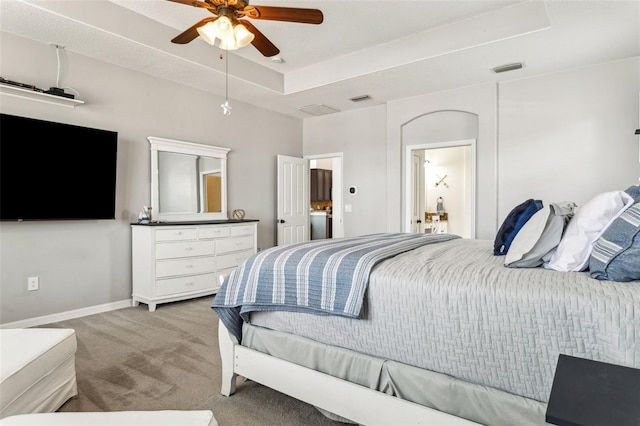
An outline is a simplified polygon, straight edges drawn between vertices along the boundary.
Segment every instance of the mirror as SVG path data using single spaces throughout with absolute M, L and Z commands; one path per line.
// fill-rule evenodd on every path
M 151 147 L 151 190 L 152 220 L 172 222 L 210 220 L 227 220 L 226 173 L 227 154 L 230 149 L 154 137 L 148 137 Z

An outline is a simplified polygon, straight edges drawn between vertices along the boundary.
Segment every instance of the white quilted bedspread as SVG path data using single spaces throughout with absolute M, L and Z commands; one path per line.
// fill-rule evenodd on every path
M 373 269 L 369 285 L 363 320 L 287 312 L 260 312 L 250 316 L 253 324 L 301 335 L 325 343 L 447 374 L 471 382 L 489 386 L 547 403 L 559 353 L 616 364 L 640 368 L 640 282 L 619 283 L 592 279 L 587 273 L 561 272 L 541 268 L 515 269 L 503 267 L 504 258 L 492 256 L 492 241 L 461 239 L 425 246 L 384 261 Z

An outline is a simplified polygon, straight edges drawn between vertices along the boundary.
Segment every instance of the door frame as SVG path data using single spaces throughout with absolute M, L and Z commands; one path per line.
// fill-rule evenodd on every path
M 423 150 L 469 146 L 471 147 L 471 159 L 470 172 L 471 176 L 470 213 L 470 230 L 471 238 L 475 238 L 476 234 L 476 173 L 477 139 L 465 139 L 467 140 L 445 141 L 441 142 L 406 145 L 404 154 L 402 160 L 403 177 L 402 182 L 404 197 L 404 202 L 402 203 L 401 228 L 405 232 L 411 232 L 411 217 L 412 211 L 411 207 L 413 198 L 412 191 L 413 181 L 411 168 L 412 162 L 412 152 L 416 150 Z
M 413 150 L 411 153 L 411 182 L 410 224 L 411 222 L 410 232 L 415 233 L 424 233 L 424 228 L 423 218 L 421 215 L 425 201 L 425 197 L 424 193 L 425 189 L 424 156 L 424 150 Z

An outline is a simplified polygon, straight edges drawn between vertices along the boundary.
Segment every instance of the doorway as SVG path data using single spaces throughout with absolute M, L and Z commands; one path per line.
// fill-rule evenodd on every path
M 475 175 L 476 139 L 424 144 L 407 145 L 404 158 L 405 182 L 405 203 L 403 208 L 404 228 L 405 232 L 434 233 L 449 233 L 458 235 L 464 238 L 475 238 Z
M 330 195 L 327 200 L 320 202 L 314 202 L 314 200 L 310 200 L 311 225 L 311 235 L 318 239 L 325 238 L 339 238 L 344 236 L 343 217 L 343 196 L 342 192 L 343 180 L 343 153 L 330 153 L 328 154 L 311 155 L 303 157 L 309 160 L 309 166 L 310 170 L 315 169 L 330 170 L 330 185 L 326 185 L 330 188 Z M 323 222 L 327 229 L 318 233 L 314 231 L 313 226 L 314 222 L 319 223 L 319 221 Z M 312 188 L 310 193 L 314 192 Z
M 332 169 L 332 238 L 344 237 L 343 212 L 343 153 L 338 153 L 307 156 L 303 158 L 277 155 L 277 181 L 276 242 L 278 246 L 310 240 L 310 211 L 311 207 L 310 198 L 310 163 L 319 159 L 330 162 Z

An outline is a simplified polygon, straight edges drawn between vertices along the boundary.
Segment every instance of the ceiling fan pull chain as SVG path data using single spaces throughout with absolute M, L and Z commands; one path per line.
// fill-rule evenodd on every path
M 220 105 L 223 111 L 223 115 L 230 115 L 232 107 L 230 105 L 228 99 L 228 76 L 229 78 L 228 69 L 228 63 L 229 53 L 228 51 L 224 54 L 225 60 L 225 102 Z M 219 55 L 221 60 L 223 56 L 222 48 Z
M 228 101 L 228 62 L 229 52 L 227 51 L 225 55 L 225 79 L 226 77 L 225 84 L 225 100 Z

